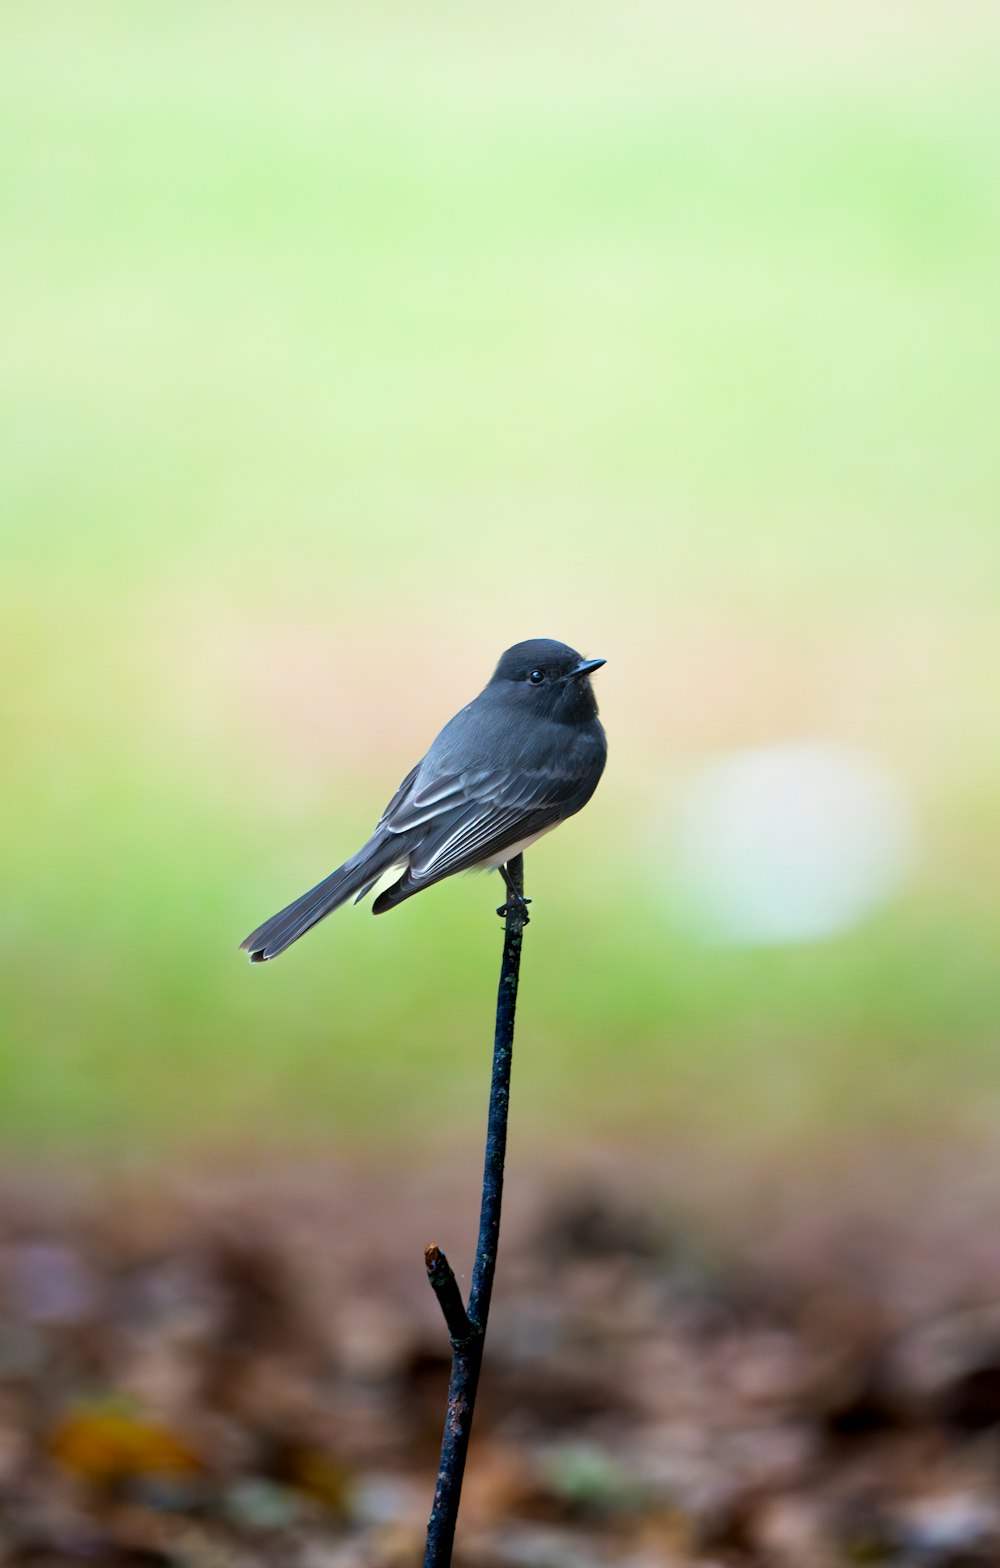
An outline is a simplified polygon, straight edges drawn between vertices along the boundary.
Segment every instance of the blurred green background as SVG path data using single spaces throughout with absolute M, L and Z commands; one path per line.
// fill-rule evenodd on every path
M 481 1134 L 500 937 L 498 883 L 458 878 L 382 920 L 346 909 L 275 964 L 251 971 L 236 950 L 245 932 L 352 852 L 438 726 L 485 682 L 502 647 L 523 636 L 553 635 L 609 662 L 596 680 L 612 751 L 606 779 L 586 814 L 532 852 L 515 1094 L 523 1145 L 782 1150 L 866 1137 L 934 1141 L 990 1135 L 1000 1115 L 1000 724 L 1000 438 L 1000 11 L 973 1 L 909 8 L 868 0 L 813 14 L 791 5 L 438 7 L 90 2 L 87 6 L 7 0 L 0 23 L 0 634 L 4 671 L 0 700 L 0 1130 L 7 1150 L 400 1149 L 428 1159 Z M 914 815 L 917 855 L 899 894 L 833 940 L 770 947 L 706 942 L 686 919 L 675 871 L 677 806 L 701 764 L 733 750 L 816 736 L 856 750 L 887 771 Z

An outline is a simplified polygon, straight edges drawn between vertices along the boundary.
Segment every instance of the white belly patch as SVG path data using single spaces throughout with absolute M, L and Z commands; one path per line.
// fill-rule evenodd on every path
M 485 868 L 494 869 L 507 862 L 531 846 L 558 824 L 554 823 L 541 831 L 514 843 L 489 859 L 480 864 Z

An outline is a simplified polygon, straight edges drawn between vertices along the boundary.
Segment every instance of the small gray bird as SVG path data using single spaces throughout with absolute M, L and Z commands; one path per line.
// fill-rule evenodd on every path
M 589 802 L 604 769 L 607 746 L 589 676 L 607 661 L 583 658 L 565 644 L 547 638 L 518 643 L 503 654 L 487 687 L 444 726 L 421 761 L 406 776 L 366 844 L 337 870 L 253 931 L 241 945 L 254 963 L 274 958 L 350 897 L 361 900 L 389 868 L 403 868 L 402 876 L 374 900 L 373 913 L 380 914 L 445 877 L 471 869 L 500 869 L 511 899 L 518 897 L 506 869 L 508 861 Z

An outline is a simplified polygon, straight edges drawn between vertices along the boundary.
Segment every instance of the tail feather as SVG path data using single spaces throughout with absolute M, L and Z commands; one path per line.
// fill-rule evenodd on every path
M 430 885 L 429 881 L 413 881 L 408 870 L 395 883 L 382 891 L 373 903 L 372 913 L 377 915 L 388 911 L 409 897 Z
M 249 953 L 250 962 L 262 962 L 278 956 L 306 932 L 354 895 L 362 897 L 393 862 L 393 845 L 373 841 L 319 883 L 255 929 L 240 945 Z

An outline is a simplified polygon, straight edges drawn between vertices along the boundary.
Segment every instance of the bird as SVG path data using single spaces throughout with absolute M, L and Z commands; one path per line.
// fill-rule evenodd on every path
M 583 657 L 568 645 L 545 637 L 518 642 L 503 653 L 487 686 L 446 724 L 397 789 L 365 845 L 327 877 L 255 929 L 241 944 L 253 964 L 273 959 L 351 897 L 358 903 L 391 868 L 403 873 L 374 900 L 372 913 L 381 914 L 447 877 L 470 869 L 499 869 L 507 887 L 508 901 L 497 913 L 506 914 L 510 903 L 527 904 L 512 882 L 507 863 L 590 801 L 605 767 L 607 744 L 590 678 L 607 660 Z

